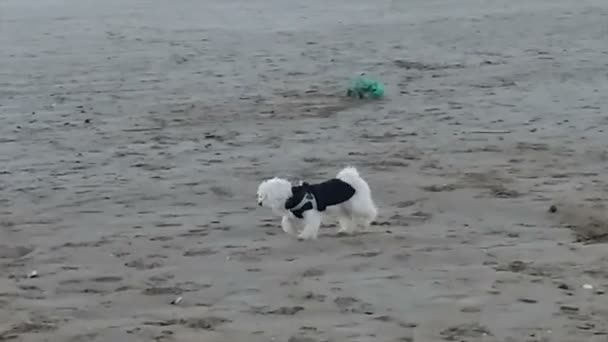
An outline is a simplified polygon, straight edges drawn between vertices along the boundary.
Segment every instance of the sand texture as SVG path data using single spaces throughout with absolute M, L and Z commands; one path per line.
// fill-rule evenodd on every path
M 450 0 L 332 0 L 179 0 L 1 0 L 0 11 L 0 341 L 49 342 L 398 342 L 464 341 L 469 342 L 598 342 L 608 340 L 608 263 L 607 242 L 608 156 L 608 0 Z M 328 179 L 346 165 L 355 165 L 370 184 L 381 213 L 371 229 L 349 236 L 339 236 L 328 220 L 317 241 L 301 242 L 281 232 L 279 218 L 255 204 L 257 183 L 274 175 L 314 182 Z M 384 82 L 387 96 L 376 102 L 344 98 L 350 79 L 363 72 Z

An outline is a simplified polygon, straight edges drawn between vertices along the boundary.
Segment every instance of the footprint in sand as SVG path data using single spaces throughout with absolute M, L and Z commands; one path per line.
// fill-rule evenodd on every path
M 178 236 L 181 237 L 203 237 L 208 235 L 209 234 L 209 230 L 206 228 L 200 228 L 196 229 L 191 229 L 187 230 L 187 232 L 179 234 Z
M 188 292 L 195 292 L 204 289 L 210 288 L 213 285 L 205 283 L 199 283 L 192 281 L 186 281 L 177 283 L 173 286 L 155 286 L 149 287 L 143 290 L 142 294 L 151 296 L 164 295 L 179 295 Z M 169 279 L 173 279 L 173 275 L 165 275 L 167 276 L 157 278 L 157 283 L 161 283 L 165 282 Z
M 57 293 L 77 293 L 100 294 L 105 294 L 114 290 L 114 287 L 110 288 L 108 285 L 123 281 L 123 277 L 113 276 L 103 276 L 99 277 L 95 277 L 87 279 L 80 279 L 76 278 L 63 280 L 58 283 Z
M 90 279 L 90 280 L 94 282 L 105 283 L 112 283 L 119 282 L 123 280 L 123 278 L 118 276 L 103 276 L 101 277 L 97 277 Z
M 210 248 L 204 248 L 200 249 L 191 249 L 184 252 L 183 256 L 190 257 L 206 256 L 216 254 L 218 253 L 218 251 Z
M 175 238 L 171 236 L 157 236 L 149 239 L 151 241 L 161 241 L 161 242 L 173 240 Z
M 277 309 L 268 311 L 267 310 L 266 314 L 279 315 L 294 315 L 299 312 L 305 309 L 301 306 L 289 306 L 287 307 L 281 307 Z
M 496 198 L 518 198 L 522 196 L 524 194 L 522 194 L 517 191 L 508 189 L 501 185 L 497 185 L 490 187 L 489 192 L 490 195 Z
M 451 341 L 455 341 L 466 340 L 469 338 L 479 338 L 485 336 L 493 336 L 491 332 L 487 328 L 476 323 L 470 323 L 468 324 L 463 324 L 451 327 L 448 328 L 440 332 L 440 334 L 444 340 Z
M 334 300 L 334 304 L 339 308 L 342 313 L 350 312 L 353 313 L 363 313 L 367 315 L 371 315 L 374 313 L 371 304 L 362 302 L 354 297 L 336 297 Z
M 166 274 L 161 274 L 149 277 L 148 280 L 151 284 L 157 285 L 165 283 L 176 277 L 172 274 L 168 273 Z
M 325 273 L 325 271 L 321 269 L 317 268 L 309 268 L 301 273 L 301 277 L 305 278 L 314 277 L 316 278 L 319 277 L 323 276 Z
M 362 252 L 350 254 L 349 257 L 361 257 L 368 258 L 377 256 L 383 253 L 381 252 L 383 251 L 365 251 L 367 252 Z
M 429 192 L 448 192 L 453 191 L 457 189 L 457 186 L 453 184 L 440 184 L 442 185 L 432 184 L 434 185 L 422 186 L 421 189 L 422 189 Z
M 324 302 L 327 296 L 326 295 L 318 294 L 317 294 L 313 292 L 308 292 L 306 293 L 300 297 L 303 300 L 310 300 L 320 302 Z
M 40 288 L 39 287 L 34 285 L 29 285 L 22 284 L 18 285 L 19 289 L 23 291 L 21 295 L 23 298 L 36 300 L 40 300 L 46 298 L 45 294 L 44 296 L 45 291 Z M 0 297 L 4 296 L 4 293 L 0 293 Z
M 210 317 L 194 318 L 178 319 L 174 319 L 159 321 L 153 321 L 143 322 L 144 325 L 165 327 L 166 326 L 179 325 L 187 327 L 187 328 L 205 330 L 215 330 L 219 326 L 228 323 L 233 322 L 226 318 L 214 316 L 208 316 Z
M 224 187 L 217 186 L 213 186 L 209 188 L 213 194 L 219 197 L 228 198 L 232 198 L 234 195 L 230 190 Z
M 184 282 L 179 282 L 174 286 L 180 289 L 184 292 L 193 292 L 212 287 L 212 285 L 207 283 L 200 283 L 192 281 L 188 281 Z
M 26 334 L 56 331 L 57 327 L 55 324 L 44 322 L 46 323 L 38 322 L 22 322 L 12 326 L 7 330 L 0 333 L 0 341 L 4 341 L 19 340 L 21 334 Z
M 134 268 L 138 270 L 147 270 L 156 268 L 164 266 L 164 263 L 160 261 L 152 261 L 147 258 L 144 260 L 143 258 L 139 258 L 125 263 L 124 265 L 127 267 Z
M 246 262 L 260 262 L 263 256 L 271 255 L 271 248 L 267 246 L 263 246 L 243 251 L 236 251 L 231 253 L 230 257 L 235 258 L 239 261 Z
M 88 248 L 99 247 L 113 242 L 114 241 L 106 238 L 102 238 L 102 239 L 95 241 L 76 242 L 76 243 L 72 242 L 68 242 L 62 245 L 53 247 L 52 246 L 51 250 L 57 250 L 65 248 Z
M 144 289 L 142 292 L 143 295 L 151 296 L 164 295 L 179 295 L 183 293 L 184 292 L 182 288 L 176 287 L 151 287 Z
M 318 340 L 307 336 L 291 336 L 288 340 L 288 342 L 318 342 Z

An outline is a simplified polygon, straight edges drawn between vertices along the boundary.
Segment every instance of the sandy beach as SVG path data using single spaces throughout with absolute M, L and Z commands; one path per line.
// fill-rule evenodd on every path
M 344 342 L 432 342 L 437 341 L 496 342 L 598 342 L 608 340 L 608 209 L 608 115 L 608 2 L 604 0 L 388 1 L 338 0 L 334 1 L 156 0 L 3 0 L 0 9 L 0 341 L 51 342 Z M 256 204 L 255 190 L 262 179 L 277 176 L 316 182 L 331 178 L 345 165 L 354 165 L 369 182 L 381 214 L 369 230 L 350 236 L 337 236 L 334 222 L 326 222 L 317 241 L 299 241 L 281 232 L 279 218 Z M 386 98 L 374 102 L 344 97 L 350 79 L 363 72 L 385 83 Z

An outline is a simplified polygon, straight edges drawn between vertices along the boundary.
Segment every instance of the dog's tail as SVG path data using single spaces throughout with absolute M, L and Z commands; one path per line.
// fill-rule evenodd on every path
M 357 211 L 363 211 L 368 218 L 370 222 L 376 218 L 378 210 L 372 198 L 370 188 L 367 182 L 359 175 L 358 170 L 354 167 L 350 166 L 345 168 L 338 173 L 336 178 L 345 182 L 352 186 L 355 190 L 356 201 L 353 202 L 359 207 Z
M 337 175 L 337 178 L 351 185 L 357 192 L 364 193 L 371 193 L 369 186 L 365 180 L 359 175 L 358 170 L 354 167 L 349 166 L 340 171 Z

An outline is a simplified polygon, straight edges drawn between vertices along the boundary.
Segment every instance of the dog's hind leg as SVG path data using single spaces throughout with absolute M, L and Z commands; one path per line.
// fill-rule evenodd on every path
M 314 210 L 304 211 L 303 215 L 304 221 L 305 221 L 303 231 L 298 235 L 298 239 L 306 240 L 315 239 L 317 238 L 320 225 L 321 225 L 321 215 L 316 211 Z
M 376 218 L 378 214 L 378 210 L 371 198 L 367 198 L 367 199 L 358 203 L 359 205 L 353 212 L 353 222 L 355 222 L 363 227 L 363 229 L 367 229 Z
M 357 227 L 356 222 L 353 218 L 350 206 L 348 205 L 339 205 L 339 212 L 336 214 L 338 219 L 339 225 L 338 234 L 353 234 Z
M 377 215 L 377 211 L 374 207 L 373 210 L 370 210 L 366 213 L 358 213 L 358 215 L 352 219 L 360 225 L 361 225 L 364 230 L 367 230 L 370 226 L 372 222 L 376 219 Z
M 351 219 L 346 216 L 341 216 L 338 218 L 339 224 L 339 228 L 338 233 L 344 233 L 349 234 L 353 233 L 355 228 L 354 223 Z

